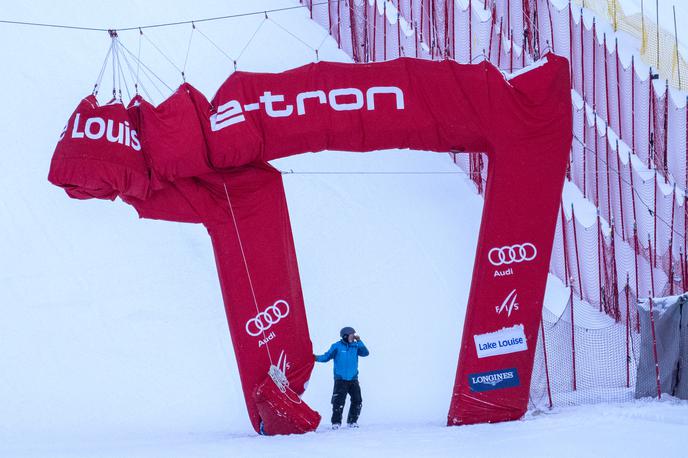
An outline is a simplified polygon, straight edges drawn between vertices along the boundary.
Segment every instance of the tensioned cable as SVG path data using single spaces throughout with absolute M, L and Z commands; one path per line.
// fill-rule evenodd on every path
M 197 19 L 135 26 L 113 29 L 119 31 L 127 31 L 156 28 L 180 25 L 205 22 L 216 21 L 227 19 L 252 16 L 255 15 L 299 9 L 309 7 L 305 5 L 300 5 L 234 14 L 212 17 Z M 39 27 L 54 28 L 88 31 L 107 32 L 113 28 L 105 28 L 69 25 L 63 24 L 44 23 L 25 21 L 0 20 L 0 24 L 18 25 Z M 315 2 L 310 5 L 311 7 L 325 5 L 332 3 L 336 3 L 340 0 L 324 0 L 319 2 Z
M 236 233 L 238 242 L 249 284 L 255 308 L 257 314 L 260 314 L 260 311 L 252 279 L 242 241 L 237 222 L 227 187 L 226 182 L 223 182 L 224 189 L 230 212 Z M 269 342 L 266 341 L 265 346 L 270 364 L 274 365 L 269 347 Z M 266 331 L 262 330 L 263 339 L 266 339 Z
M 171 91 L 173 91 L 173 89 L 168 85 L 144 63 L 135 56 L 127 47 L 120 43 L 121 47 L 133 58 L 137 60 L 145 71 L 143 72 L 147 71 L 157 79 L 166 87 Z M 149 78 L 150 80 L 150 75 Z
M 470 172 L 460 171 L 353 171 L 349 172 L 343 171 L 295 171 L 292 170 L 288 171 L 280 171 L 281 174 L 286 175 L 458 175 L 468 175 Z

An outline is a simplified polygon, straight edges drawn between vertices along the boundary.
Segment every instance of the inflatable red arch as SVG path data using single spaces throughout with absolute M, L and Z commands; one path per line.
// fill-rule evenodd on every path
M 448 425 L 514 420 L 525 413 L 553 238 L 571 140 L 571 107 L 568 62 L 550 53 L 526 72 L 505 76 L 487 62 L 471 65 L 404 58 L 374 64 L 315 63 L 278 74 L 235 72 L 221 86 L 211 103 L 187 83 L 156 108 L 138 96 L 125 108 L 120 102 L 99 106 L 94 96 L 85 98 L 73 113 L 57 145 L 48 178 L 74 198 L 119 198 L 135 207 L 141 217 L 204 224 L 212 240 L 225 307 L 250 419 L 255 430 L 269 435 L 314 431 L 321 418 L 300 399 L 313 367 L 313 355 L 281 173 L 266 162 L 294 154 L 327 150 L 368 151 L 403 147 L 431 151 L 484 151 L 489 157 L 487 189 L 457 371 L 448 417 Z

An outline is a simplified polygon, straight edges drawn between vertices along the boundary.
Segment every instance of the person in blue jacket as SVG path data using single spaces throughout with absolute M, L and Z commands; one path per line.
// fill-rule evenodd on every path
M 341 340 L 332 344 L 328 351 L 322 355 L 314 355 L 315 361 L 324 363 L 334 358 L 334 386 L 332 399 L 333 411 L 331 419 L 333 430 L 340 427 L 347 393 L 350 397 L 351 403 L 347 418 L 348 427 L 358 427 L 357 422 L 362 406 L 361 390 L 358 379 L 358 356 L 365 357 L 369 355 L 369 351 L 356 333 L 352 327 L 343 327 L 340 332 Z

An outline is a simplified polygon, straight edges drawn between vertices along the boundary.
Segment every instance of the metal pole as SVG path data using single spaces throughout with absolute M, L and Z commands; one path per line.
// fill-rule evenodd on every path
M 598 283 L 599 305 L 599 311 L 602 312 L 603 308 L 604 299 L 602 281 L 602 266 L 604 263 L 605 273 L 605 280 L 606 278 L 606 263 L 605 263 L 602 245 L 603 244 L 601 232 L 601 221 L 599 207 L 597 210 L 597 233 L 598 255 Z
M 675 209 L 676 189 L 676 185 L 674 182 L 671 199 L 672 199 L 672 206 L 671 227 L 671 231 L 669 243 L 669 266 L 670 288 L 670 295 L 674 295 L 674 277 L 673 254 L 674 233 L 675 215 Z
M 619 143 L 617 138 L 616 143 L 616 150 L 617 168 L 617 172 L 619 195 L 619 203 L 621 223 L 622 239 L 624 241 L 626 241 L 625 232 L 624 212 L 623 193 L 621 174 L 620 154 L 619 147 Z
M 382 19 L 383 23 L 383 60 L 386 61 L 387 59 L 387 22 L 386 7 L 387 3 L 386 0 L 383 4 L 383 15 Z
M 611 204 L 611 197 L 610 174 L 610 168 L 611 170 L 609 159 L 609 126 L 608 123 L 606 127 L 605 150 L 606 171 L 607 199 L 607 208 L 608 212 L 607 217 L 609 221 L 613 221 L 614 217 L 612 213 Z
M 653 269 L 652 264 L 650 261 L 650 268 L 651 290 L 651 294 L 654 298 L 655 292 L 654 271 L 654 267 Z M 649 255 L 651 260 L 653 256 L 653 247 L 651 239 L 650 240 L 650 236 L 648 233 L 648 241 Z M 655 254 L 656 252 L 656 247 L 654 250 Z
M 654 203 L 653 222 L 653 244 L 655 247 L 654 255 L 651 258 L 651 266 L 654 266 L 656 269 L 657 263 L 657 258 L 656 260 L 657 252 L 656 248 L 657 242 L 657 177 L 658 173 L 656 168 L 655 170 L 654 179 L 654 185 L 653 194 L 654 200 L 653 205 Z
M 660 41 L 659 30 L 660 26 L 659 19 L 659 0 L 656 0 L 656 25 L 655 23 L 656 31 L 656 36 L 657 56 L 657 60 L 656 67 L 659 72 L 660 64 L 660 60 L 659 62 L 660 54 Z
M 500 25 L 498 41 L 498 48 L 497 67 L 501 69 L 501 54 L 502 50 L 503 28 L 503 17 L 500 17 Z
M 513 56 L 514 52 L 513 47 L 513 30 L 510 29 L 510 51 L 509 49 L 510 62 L 509 73 L 513 73 Z
M 631 119 L 632 127 L 631 125 L 632 133 L 632 150 L 635 155 L 636 151 L 635 130 L 635 78 L 636 78 L 634 62 L 634 55 L 632 55 L 631 70 L 631 81 L 632 85 L 631 90 L 632 88 L 631 99 Z
M 580 13 L 580 40 L 581 62 L 581 89 L 583 100 L 587 102 L 586 92 L 585 75 L 585 70 L 584 61 L 585 57 L 584 34 L 583 11 L 581 8 Z
M 569 284 L 570 272 L 569 260 L 568 245 L 566 229 L 566 222 L 565 215 L 563 210 L 563 206 L 560 206 L 561 214 L 561 219 L 562 235 L 564 254 L 565 280 L 567 282 L 566 286 L 573 286 Z
M 572 353 L 572 366 L 573 386 L 573 390 L 576 391 L 577 389 L 576 364 L 575 334 L 574 313 L 574 304 L 573 287 L 570 290 L 570 307 L 571 329 Z M 574 229 L 575 227 L 575 220 L 574 222 Z
M 547 390 L 549 402 L 549 408 L 551 409 L 553 406 L 552 397 L 551 393 L 550 380 L 548 366 L 548 361 L 546 345 L 545 333 L 544 324 L 544 320 L 541 319 L 541 330 L 543 349 L 544 360 L 546 380 L 547 384 Z
M 569 39 L 570 37 L 569 46 L 570 57 L 569 59 L 570 71 L 570 75 L 571 87 L 574 87 L 573 61 L 573 24 L 571 4 L 571 0 L 569 0 L 568 14 L 569 16 Z M 549 8 L 549 1 L 548 6 Z
M 621 105 L 620 84 L 619 63 L 618 44 L 618 40 L 619 39 L 615 38 L 615 52 L 616 60 L 615 64 L 616 68 L 616 77 L 617 99 L 617 115 L 619 138 L 623 139 L 622 118 L 623 120 L 622 113 Z
M 653 311 L 653 306 L 652 295 L 648 298 L 649 300 L 650 313 L 651 323 L 651 327 L 653 342 L 653 353 L 655 364 L 656 374 L 656 378 L 657 390 L 658 398 L 661 399 L 661 394 L 660 371 L 657 351 L 656 338 L 655 325 Z
M 638 263 L 638 250 L 639 246 L 637 230 L 637 225 L 634 220 L 634 245 L 635 277 L 636 297 L 640 297 L 639 290 Z M 637 332 L 641 331 L 640 330 L 639 312 L 636 308 L 636 318 Z
M 469 37 L 469 64 L 472 63 L 473 56 L 472 53 L 472 0 L 469 0 L 468 7 L 468 15 Z
M 675 5 L 672 5 L 673 9 L 673 18 L 675 34 L 675 44 L 676 50 L 677 66 L 677 70 L 678 82 L 679 90 L 682 90 L 681 83 L 680 60 L 679 50 L 678 45 L 677 33 L 676 16 Z
M 491 57 L 492 47 L 494 32 L 494 28 L 496 21 L 496 11 L 494 7 L 493 6 L 492 12 L 492 16 L 490 28 L 490 37 L 488 53 L 488 61 L 492 62 L 491 61 Z M 454 5 L 454 2 L 452 2 L 452 5 Z
M 550 1 L 547 1 L 548 17 L 549 21 L 550 31 L 551 44 L 552 52 L 555 52 L 555 44 L 553 32 L 553 25 L 551 13 L 551 9 Z
M 627 387 L 630 387 L 630 294 L 629 275 L 627 271 L 626 292 L 626 369 Z
M 609 93 L 608 70 L 608 56 L 607 49 L 606 32 L 603 36 L 603 47 L 604 63 L 605 93 L 605 106 L 607 126 L 611 123 L 611 118 L 609 110 Z
M 596 48 L 597 44 L 596 27 L 596 22 L 595 17 L 593 17 L 592 32 L 591 42 L 592 50 L 592 102 L 593 112 L 596 118 L 597 111 L 596 102 Z
M 573 204 L 571 204 L 572 214 L 572 223 L 574 235 L 574 240 L 576 260 L 577 273 L 578 277 L 579 289 L 579 294 L 582 300 L 584 296 L 583 293 L 581 276 L 580 271 L 580 267 L 578 247 L 576 225 L 575 212 Z
M 599 208 L 599 165 L 598 142 L 599 132 L 598 130 L 597 115 L 593 107 L 594 125 L 593 123 L 594 131 L 594 144 L 595 166 L 595 206 Z

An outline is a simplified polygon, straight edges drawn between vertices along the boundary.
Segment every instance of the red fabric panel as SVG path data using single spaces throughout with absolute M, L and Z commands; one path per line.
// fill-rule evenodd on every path
M 233 73 L 218 90 L 212 102 L 215 111 L 209 122 L 210 159 L 215 167 L 230 167 L 256 160 L 269 160 L 299 153 L 326 150 L 367 151 L 390 148 L 410 148 L 445 152 L 451 150 L 484 151 L 488 149 L 493 115 L 488 79 L 504 81 L 502 75 L 490 64 L 460 65 L 452 61 L 435 62 L 403 58 L 388 62 L 356 65 L 325 62 L 313 63 L 279 74 L 255 74 L 240 72 Z
M 513 79 L 497 90 L 490 88 L 495 102 L 493 122 L 496 128 L 491 138 L 493 149 L 489 158 L 487 187 L 454 390 L 448 416 L 448 425 L 517 420 L 527 411 L 530 383 L 557 216 L 572 136 L 570 88 L 567 61 L 550 54 L 546 65 Z
M 91 95 L 82 100 L 70 118 L 54 151 L 48 178 L 50 182 L 65 189 L 70 197 L 81 199 L 100 198 L 113 200 L 118 194 L 143 199 L 147 196 L 150 182 L 149 175 L 141 151 L 140 140 L 127 111 L 121 103 L 111 103 L 100 107 L 95 97 Z
M 257 431 L 261 420 L 254 397 L 255 389 L 265 381 L 271 363 L 283 369 L 295 394 L 302 394 L 313 366 L 312 345 L 309 334 L 295 251 L 281 174 L 267 164 L 244 167 L 236 171 L 215 175 L 211 185 L 214 191 L 223 192 L 223 209 L 229 213 L 229 205 L 223 191 L 226 184 L 241 239 L 241 245 L 231 216 L 222 223 L 207 224 L 212 241 L 230 329 L 250 418 Z M 248 266 L 249 278 L 244 260 L 244 253 Z
M 299 153 L 327 149 L 362 151 L 405 147 L 435 151 L 485 151 L 489 157 L 489 177 L 454 392 L 448 416 L 449 425 L 517 419 L 525 412 L 557 214 L 571 140 L 571 106 L 567 60 L 548 54 L 543 65 L 509 81 L 489 63 L 473 65 L 405 59 L 375 64 L 312 64 L 280 74 L 235 73 L 223 84 L 213 101 L 214 113 L 193 88 L 183 86 L 192 103 L 180 95 L 182 102 L 166 105 L 166 119 L 182 120 L 195 132 L 194 113 L 207 145 L 200 144 L 198 132 L 191 134 L 158 121 L 149 109 L 137 111 L 151 138 L 161 137 L 159 150 L 149 156 L 175 182 L 153 192 L 132 193 L 131 169 L 101 141 L 96 149 L 83 151 L 84 143 L 79 137 L 58 143 L 51 170 L 51 182 L 68 188 L 73 197 L 113 197 L 118 193 L 137 208 L 141 217 L 205 223 L 212 240 L 229 324 L 249 414 L 257 432 L 262 418 L 267 431 L 301 432 L 315 417 L 299 403 L 289 403 L 265 379 L 271 364 L 283 368 L 294 393 L 301 394 L 313 366 L 312 353 L 288 213 L 280 174 L 262 161 Z M 206 146 L 213 166 L 227 171 L 203 173 Z M 118 167 L 85 167 L 91 162 L 113 164 Z M 68 124 L 67 133 L 75 123 L 81 105 Z M 237 225 L 231 215 L 228 197 L 231 201 Z M 181 177 L 193 171 L 199 176 Z
M 283 393 L 271 378 L 267 377 L 256 389 L 255 398 L 258 413 L 264 422 L 264 433 L 268 435 L 302 433 L 314 431 L 320 423 L 321 417 L 319 413 L 313 410 L 294 393 L 287 388 Z M 304 368 L 310 375 L 312 365 Z
M 174 181 L 179 178 L 199 176 L 213 171 L 208 161 L 206 144 L 201 123 L 204 114 L 209 112 L 210 107 L 205 97 L 189 84 L 185 83 L 156 108 L 138 96 L 131 101 L 130 108 L 138 111 L 140 136 L 143 146 L 143 152 L 155 174 L 163 180 Z

